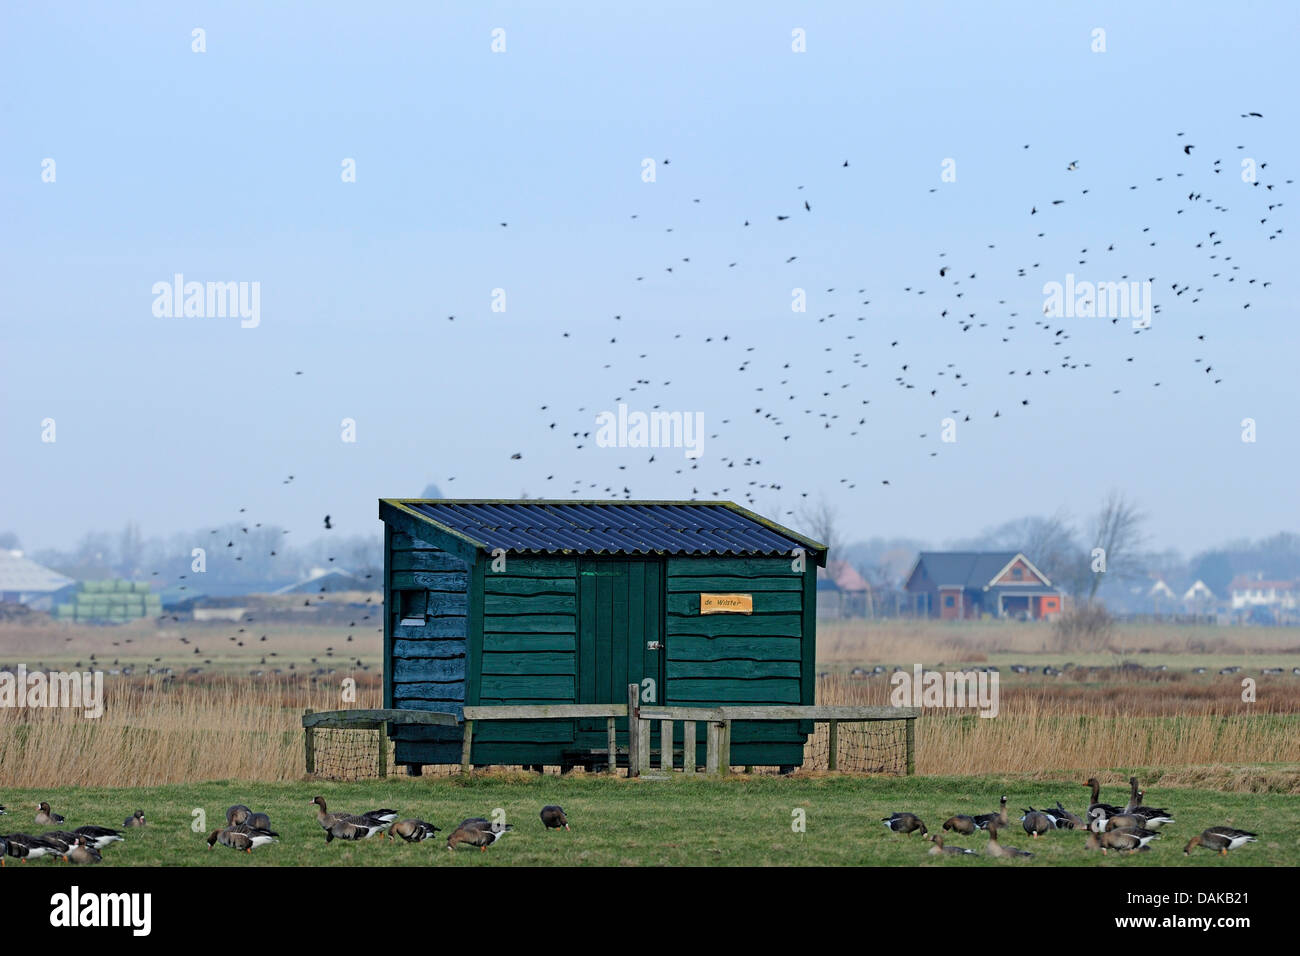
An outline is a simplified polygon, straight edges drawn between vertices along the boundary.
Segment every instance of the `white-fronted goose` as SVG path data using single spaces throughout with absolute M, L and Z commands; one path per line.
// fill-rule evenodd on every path
M 928 855 L 941 855 L 945 854 L 962 855 L 976 855 L 975 851 L 970 849 L 959 847 L 949 847 L 944 845 L 944 839 L 942 834 L 936 833 L 928 837 L 935 845 L 928 850 Z
M 984 829 L 991 823 L 995 823 L 1000 827 L 1004 828 L 1009 825 L 1009 819 L 1006 810 L 1008 796 L 1004 795 L 1000 799 L 1000 810 L 994 813 L 975 815 L 974 821 L 977 828 Z
M 1053 818 L 1046 813 L 1031 807 L 1023 810 L 1021 821 L 1025 832 L 1036 838 L 1042 834 L 1056 828 Z
M 252 814 L 251 809 L 244 805 L 233 805 L 226 810 L 226 821 L 228 826 L 240 825 L 246 823 Z
M 271 831 L 252 829 L 242 825 L 236 825 L 213 831 L 206 841 L 211 850 L 218 843 L 233 849 L 251 854 L 253 849 L 274 842 L 279 835 Z
M 1100 782 L 1094 777 L 1088 780 L 1086 785 L 1090 788 L 1091 796 L 1090 803 L 1087 812 L 1091 818 L 1094 808 L 1099 808 L 1105 811 L 1107 816 L 1122 813 L 1122 809 L 1113 805 L 1100 802 Z
M 1225 856 L 1229 850 L 1238 848 L 1250 842 L 1257 842 L 1257 834 L 1251 832 L 1224 826 L 1217 826 L 1205 830 L 1200 834 L 1192 837 L 1184 849 L 1184 854 L 1189 854 L 1193 846 L 1201 846 Z
M 1125 813 L 1107 814 L 1099 808 L 1090 811 L 1092 822 L 1090 829 L 1097 832 L 1128 828 L 1137 828 L 1146 829 L 1147 819 L 1140 814 L 1132 813 Z
M 317 795 L 311 803 L 318 807 L 317 820 L 322 828 L 329 831 L 338 823 L 343 822 L 351 823 L 364 828 L 378 829 L 393 822 L 397 816 L 397 811 L 389 809 L 381 809 L 368 811 L 360 815 L 328 812 L 326 802 L 323 797 Z M 357 837 L 339 837 L 350 839 Z
M 546 830 L 570 829 L 565 812 L 559 805 L 547 805 L 541 809 L 540 816 Z
M 146 825 L 145 812 L 138 809 L 129 817 L 124 820 L 124 827 L 142 827 Z
M 975 833 L 978 828 L 973 817 L 968 815 L 954 815 L 943 823 L 942 828 L 945 831 L 951 831 L 958 834 L 967 835 L 971 835 Z
M 56 826 L 60 823 L 64 822 L 65 818 L 61 815 L 52 812 L 49 803 L 43 801 L 37 805 L 38 812 L 35 817 L 35 822 L 41 826 Z
M 386 824 L 374 822 L 363 822 L 352 818 L 336 820 L 325 832 L 326 844 L 335 839 L 356 841 L 368 839 L 384 831 Z
M 1145 795 L 1145 791 L 1138 790 L 1131 796 L 1129 805 L 1125 809 L 1124 813 L 1140 815 L 1146 819 L 1148 827 L 1157 828 L 1176 821 L 1167 809 L 1151 807 L 1142 805 L 1141 801 Z
M 998 821 L 994 820 L 988 823 L 985 828 L 989 835 L 989 843 L 987 849 L 989 855 L 998 858 L 1032 857 L 1032 853 L 1007 846 L 1003 846 L 998 842 L 997 835 L 1000 828 Z
M 485 852 L 487 847 L 493 844 L 514 827 L 510 824 L 493 824 L 480 818 L 465 820 L 447 839 L 447 849 L 450 851 L 462 844 L 479 847 L 481 852 Z
M 417 819 L 407 819 L 392 824 L 387 832 L 387 837 L 391 842 L 395 835 L 407 842 L 421 842 L 430 838 L 441 829 L 427 822 Z
M 1051 816 L 1057 829 L 1086 829 L 1085 825 L 1079 817 L 1064 809 L 1058 799 L 1055 810 L 1042 811 Z
M 14 833 L 7 836 L 9 854 L 19 858 L 24 862 L 28 859 L 37 859 L 51 855 L 61 856 L 66 851 L 66 845 L 60 841 L 46 839 L 42 836 L 36 836 L 20 833 Z
M 64 857 L 67 862 L 74 864 L 93 864 L 101 862 L 103 856 L 98 849 L 89 843 L 88 838 L 81 836 Z
M 927 835 L 928 831 L 924 823 L 914 814 L 907 812 L 895 812 L 886 818 L 882 818 L 882 822 L 886 828 L 893 832 L 909 834 L 919 830 L 923 836 Z
M 1139 835 L 1136 831 L 1122 830 L 1114 830 L 1101 832 L 1090 832 L 1085 843 L 1085 850 L 1101 849 L 1103 856 L 1111 849 L 1121 852 L 1131 852 L 1147 849 L 1147 844 L 1159 834 L 1149 831 L 1145 831 L 1146 835 Z
M 76 828 L 74 835 L 85 837 L 93 848 L 100 849 L 114 842 L 123 841 L 122 831 L 105 827 L 93 825 L 87 825 Z

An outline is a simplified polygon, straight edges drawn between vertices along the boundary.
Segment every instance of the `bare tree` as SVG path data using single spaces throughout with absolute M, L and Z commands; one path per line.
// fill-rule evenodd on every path
M 1101 548 L 1105 572 L 1114 575 L 1121 580 L 1130 579 L 1140 571 L 1139 552 L 1144 539 L 1142 528 L 1145 516 L 1117 490 L 1111 490 L 1090 525 L 1090 537 L 1094 549 Z M 1088 602 L 1093 600 L 1103 580 L 1100 571 L 1094 571 L 1088 594 Z
M 805 534 L 825 545 L 829 554 L 834 554 L 840 543 L 837 535 L 838 517 L 837 510 L 823 496 L 816 505 L 804 505 L 800 507 L 797 517 Z

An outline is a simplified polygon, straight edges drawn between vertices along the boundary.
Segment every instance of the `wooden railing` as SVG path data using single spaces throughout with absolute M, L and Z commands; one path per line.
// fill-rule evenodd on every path
M 406 710 L 351 710 L 304 713 L 302 720 L 307 773 L 315 772 L 314 729 L 380 730 L 378 752 L 380 778 L 387 774 L 387 730 L 390 723 L 462 727 L 461 770 L 467 773 L 472 770 L 472 740 L 476 722 L 496 721 L 598 719 L 606 720 L 608 773 L 617 771 L 616 720 L 630 717 L 628 740 L 628 777 L 635 777 L 651 769 L 651 731 L 654 720 L 660 723 L 660 771 L 673 770 L 675 722 L 683 722 L 682 771 L 689 776 L 697 773 L 698 724 L 705 724 L 705 774 L 724 775 L 730 772 L 732 722 L 737 721 L 809 721 L 829 724 L 829 770 L 837 770 L 838 724 L 905 720 L 906 774 L 915 772 L 915 721 L 920 709 L 873 706 L 730 705 L 706 707 L 642 705 L 639 684 L 629 684 L 627 704 L 580 704 L 464 706 L 463 724 L 454 714 Z

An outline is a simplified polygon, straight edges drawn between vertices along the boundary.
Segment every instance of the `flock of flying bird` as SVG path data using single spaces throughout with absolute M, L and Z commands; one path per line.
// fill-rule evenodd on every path
M 102 861 L 101 849 L 124 839 L 123 830 L 87 824 L 72 831 L 57 829 L 35 835 L 20 833 L 0 835 L 0 867 L 5 866 L 5 856 L 24 861 L 49 857 L 75 864 L 94 864 Z M 329 812 L 324 797 L 316 796 L 310 803 L 316 807 L 316 820 L 325 833 L 326 844 L 335 840 L 360 841 L 381 834 L 410 843 L 428 841 L 443 829 L 418 818 L 398 819 L 398 811 L 385 808 L 354 814 Z M 209 850 L 219 845 L 250 854 L 253 850 L 277 841 L 280 834 L 272 829 L 269 815 L 239 803 L 226 809 L 226 825 L 211 832 L 206 839 Z M 474 817 L 463 820 L 445 840 L 448 851 L 463 845 L 485 850 L 514 828 L 512 824 Z M 546 830 L 571 830 L 565 811 L 559 805 L 546 805 L 538 814 Z M 66 818 L 52 811 L 49 802 L 41 801 L 34 819 L 39 826 L 60 826 Z M 137 828 L 146 826 L 145 812 L 138 810 L 124 821 L 123 828 Z M 0 816 L 7 811 L 0 805 Z
M 742 397 L 720 421 L 725 427 L 744 414 L 771 430 L 770 458 L 794 458 L 794 446 L 823 432 L 840 445 L 873 429 L 872 412 L 885 406 L 893 418 L 906 397 L 927 401 L 935 426 L 919 433 L 924 455 L 939 456 L 939 420 L 988 424 L 1032 403 L 1036 383 L 1095 370 L 1093 388 L 1116 395 L 1124 391 L 1118 373 L 1141 366 L 1140 344 L 1125 347 L 1118 334 L 1181 336 L 1195 353 L 1187 370 L 1209 387 L 1224 381 L 1210 344 L 1272 287 L 1272 279 L 1252 273 L 1247 243 L 1284 237 L 1277 213 L 1292 179 L 1276 180 L 1268 161 L 1257 162 L 1255 182 L 1240 181 L 1230 159 L 1248 156 L 1244 142 L 1210 161 L 1179 131 L 1170 146 L 1172 167 L 1116 193 L 1154 190 L 1168 217 L 1104 225 L 1106 232 L 1069 253 L 1049 249 L 1049 231 L 1076 232 L 1100 225 L 1068 216 L 1104 198 L 1079 161 L 1061 162 L 1059 193 L 1025 201 L 1025 240 L 1045 249 L 1021 262 L 989 262 L 989 250 L 937 250 L 934 264 L 890 290 L 879 280 L 831 285 L 818 295 L 827 309 L 777 341 L 735 331 L 715 335 L 679 331 L 645 340 L 630 315 L 613 314 L 606 327 L 581 339 L 575 329 L 558 330 L 579 368 L 598 363 L 623 382 L 575 409 L 547 400 L 536 409 L 543 435 L 563 439 L 572 453 L 573 476 L 547 474 L 542 497 L 635 497 L 629 463 L 620 464 L 616 480 L 594 480 L 595 414 L 645 394 L 646 411 L 672 409 L 672 378 L 661 374 L 695 351 L 710 350 L 711 401 Z M 1041 284 L 1076 270 L 1095 270 L 1111 282 L 1151 282 L 1156 300 L 1149 306 L 1158 319 L 1143 329 L 1107 315 L 1114 335 L 1093 355 L 1072 344 L 1079 327 L 1041 310 Z M 783 488 L 772 461 L 761 455 L 688 460 L 649 448 L 639 474 L 649 465 L 662 470 L 653 487 L 690 487 L 676 498 L 740 498 L 751 505 Z M 711 265 L 690 243 L 692 216 L 680 211 L 681 221 L 659 222 L 681 254 L 673 260 L 633 271 L 635 283 L 670 283 Z M 787 206 L 772 204 L 736 225 L 737 232 L 787 229 L 799 217 L 814 217 L 816 208 L 800 185 Z M 918 299 L 934 316 L 930 321 L 891 321 L 871 308 L 873 298 L 893 292 Z M 1007 347 L 1001 370 L 934 358 L 941 353 L 969 358 L 968 337 Z M 792 236 L 788 256 L 752 263 L 719 259 L 712 266 L 724 274 L 751 267 L 765 275 L 789 265 L 795 286 L 800 252 Z M 1148 251 L 1163 241 L 1176 250 L 1168 275 L 1138 274 Z M 977 394 L 998 375 L 1020 381 L 1019 396 L 1006 402 Z M 888 486 L 889 472 L 839 477 L 843 490 L 869 480 Z M 1151 389 L 1175 384 L 1158 371 L 1147 380 Z M 795 356 L 811 348 L 823 355 L 815 364 Z M 1252 110 L 1240 115 L 1249 124 L 1264 118 Z M 640 214 L 631 214 L 639 227 L 654 229 Z M 854 173 L 846 159 L 838 171 L 847 178 Z
M 1136 777 L 1130 777 L 1130 796 L 1123 808 L 1100 801 L 1100 783 L 1095 777 L 1086 781 L 1092 797 L 1083 818 L 1066 810 L 1058 799 L 1054 809 L 1023 808 L 1019 820 L 1025 832 L 1035 839 L 1056 830 L 1087 831 L 1085 850 L 1100 849 L 1104 856 L 1110 849 L 1122 853 L 1149 851 L 1149 844 L 1161 835 L 1162 828 L 1176 822 L 1169 810 L 1143 805 L 1144 791 L 1140 789 Z M 943 833 L 931 833 L 919 816 L 909 812 L 895 812 L 881 821 L 891 832 L 909 834 L 918 832 L 935 844 L 928 851 L 929 855 L 977 855 L 974 849 L 945 845 L 944 834 L 970 836 L 982 830 L 989 834 L 985 852 L 994 858 L 1025 858 L 1033 856 L 1032 852 L 1001 844 L 997 834 L 1011 825 L 1007 810 L 1007 796 L 1002 795 L 999 811 L 977 815 L 960 814 L 949 817 L 942 825 Z M 1198 845 L 1221 855 L 1257 840 L 1257 833 L 1217 824 L 1192 837 L 1183 849 L 1186 856 Z

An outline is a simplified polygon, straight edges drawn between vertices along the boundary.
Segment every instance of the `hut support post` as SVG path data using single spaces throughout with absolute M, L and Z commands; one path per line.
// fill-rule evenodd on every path
M 607 744 L 609 761 L 607 771 L 611 775 L 616 772 L 617 766 L 616 723 L 615 718 L 609 717 L 607 720 Z
M 464 720 L 463 738 L 461 760 L 461 769 L 462 773 L 469 773 L 472 768 L 472 738 L 474 726 L 474 721 L 470 719 Z
M 378 744 L 378 775 L 381 780 L 386 778 L 388 774 L 387 749 L 388 743 L 388 722 L 382 722 L 379 727 Z
M 721 723 L 709 720 L 706 725 L 706 762 L 705 773 L 710 776 L 717 775 L 719 771 L 719 756 L 721 732 Z
M 640 769 L 639 699 L 639 684 L 628 684 L 628 777 L 632 778 L 638 776 Z
M 915 718 L 910 718 L 905 720 L 906 756 L 906 775 L 914 775 L 915 771 Z
M 310 727 L 304 727 L 304 744 L 305 770 L 306 774 L 311 775 L 315 773 L 315 761 L 314 728 Z M 304 714 L 309 715 L 315 712 L 310 708 L 306 708 Z
M 694 775 L 696 771 L 696 748 L 697 742 L 695 721 L 683 721 L 683 772 L 687 775 Z
M 732 723 L 729 719 L 722 722 L 719 772 L 722 776 L 730 774 L 731 754 L 731 741 Z
M 828 721 L 828 733 L 829 737 L 828 750 L 828 770 L 833 771 L 837 770 L 838 738 L 838 722 L 834 720 Z

